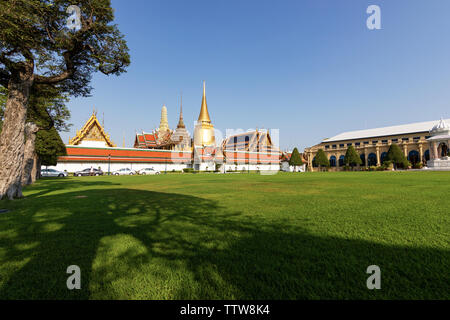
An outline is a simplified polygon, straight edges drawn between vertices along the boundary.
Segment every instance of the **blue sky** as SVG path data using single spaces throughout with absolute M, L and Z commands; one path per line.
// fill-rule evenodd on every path
M 190 1 L 160 0 L 112 0 L 117 22 L 129 45 L 131 57 L 131 65 L 126 73 L 118 77 L 95 74 L 92 84 L 94 88 L 92 97 L 72 99 L 70 103 L 72 130 L 61 135 L 66 143 L 91 115 L 94 105 L 100 119 L 104 118 L 106 130 L 118 146 L 122 146 L 124 135 L 126 147 L 132 146 L 136 130 L 150 131 L 159 124 L 161 106 L 166 103 L 170 127 L 175 128 L 178 119 L 180 90 L 183 92 L 183 111 L 186 124 L 190 133 L 201 109 L 202 81 L 206 80 L 208 107 L 214 126 L 224 132 L 228 129 L 273 128 L 280 130 L 280 145 L 283 149 L 297 147 L 301 150 L 344 131 L 432 120 L 450 116 L 450 1 L 317 0 L 313 1 L 194 0 Z M 381 7 L 381 30 L 368 30 L 366 26 L 366 9 L 371 3 Z

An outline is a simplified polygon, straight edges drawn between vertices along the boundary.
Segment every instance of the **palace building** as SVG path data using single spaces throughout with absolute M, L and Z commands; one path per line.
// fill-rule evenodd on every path
M 380 166 L 385 159 L 390 145 L 395 143 L 400 146 L 408 160 L 413 164 L 420 162 L 433 168 L 446 166 L 445 157 L 447 157 L 450 140 L 449 125 L 450 119 L 442 119 L 439 121 L 431 121 L 379 128 L 346 132 L 342 133 L 330 138 L 325 139 L 319 144 L 305 149 L 308 161 L 308 170 L 312 172 L 316 170 L 313 164 L 316 153 L 320 148 L 324 151 L 330 162 L 331 170 L 343 170 L 344 164 L 344 157 L 348 147 L 353 146 L 360 155 L 362 162 L 362 166 Z
M 97 119 L 95 110 L 81 130 L 77 131 L 74 138 L 69 139 L 69 143 L 66 147 L 67 155 L 58 158 L 57 169 L 73 172 L 91 167 L 100 168 L 105 172 L 126 168 L 137 170 L 150 167 L 162 171 L 177 171 L 187 168 L 212 171 L 220 167 L 225 170 L 279 170 L 282 153 L 275 147 L 268 132 L 259 130 L 229 137 L 217 143 L 206 99 L 206 87 L 204 81 L 202 99 L 199 116 L 194 128 L 194 135 L 192 139 L 186 128 L 183 117 L 182 99 L 180 105 L 180 112 L 177 127 L 173 130 L 169 127 L 166 105 L 161 108 L 160 127 L 149 132 L 136 133 L 133 148 L 119 148 L 111 141 L 109 136 Z

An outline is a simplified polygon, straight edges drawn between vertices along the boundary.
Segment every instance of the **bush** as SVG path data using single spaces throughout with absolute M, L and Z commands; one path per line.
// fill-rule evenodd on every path
M 386 158 L 386 160 L 392 161 L 393 165 L 397 167 L 406 169 L 411 166 L 411 165 L 403 153 L 400 147 L 396 144 L 391 144 L 388 151 Z
M 418 162 L 418 163 L 413 164 L 412 168 L 417 169 L 421 169 L 423 168 L 423 164 L 422 162 Z
M 193 173 L 194 171 L 194 169 L 192 168 L 184 168 L 183 171 L 185 173 Z

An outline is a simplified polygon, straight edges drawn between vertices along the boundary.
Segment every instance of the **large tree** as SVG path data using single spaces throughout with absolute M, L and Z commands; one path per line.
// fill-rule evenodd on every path
M 302 157 L 299 152 L 297 148 L 294 148 L 290 158 L 289 160 L 289 164 L 290 166 L 294 166 L 294 171 L 296 171 L 296 167 L 299 166 L 303 165 Z
M 361 165 L 362 163 L 362 161 L 359 154 L 358 154 L 353 146 L 349 146 L 347 150 L 345 155 L 344 160 L 345 165 L 353 167 L 352 168 L 352 169 L 357 165 Z
M 67 121 L 70 117 L 70 113 L 66 105 L 68 101 L 67 95 L 61 94 L 58 89 L 47 85 L 33 86 L 30 95 L 27 116 L 27 123 L 25 127 L 25 142 L 22 181 L 22 185 L 27 185 L 33 183 L 40 175 L 40 169 L 41 165 L 55 165 L 57 157 L 66 154 L 65 146 L 60 137 L 57 131 L 68 131 L 70 126 Z M 4 110 L 7 94 L 7 90 L 0 86 L 0 110 Z M 0 133 L 2 120 L 0 116 Z
M 0 85 L 4 86 L 8 91 L 2 131 L 0 137 L 0 199 L 5 196 L 10 199 L 22 196 L 21 185 L 23 171 L 25 128 L 30 92 L 35 86 L 48 85 L 68 94 L 86 96 L 91 92 L 90 81 L 93 73 L 99 71 L 105 74 L 121 74 L 130 63 L 127 44 L 116 25 L 112 24 L 114 16 L 109 0 L 80 0 L 76 1 L 64 0 L 11 0 L 0 2 Z

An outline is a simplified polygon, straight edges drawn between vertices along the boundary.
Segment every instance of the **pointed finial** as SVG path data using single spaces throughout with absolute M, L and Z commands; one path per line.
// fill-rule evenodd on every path
M 182 93 L 181 91 L 180 104 L 180 114 L 179 121 L 177 127 L 178 128 L 185 128 L 185 125 L 183 120 L 182 105 Z
M 211 122 L 208 111 L 206 99 L 206 91 L 205 86 L 206 88 L 205 81 L 203 81 L 203 93 L 201 109 L 198 121 L 207 122 Z

